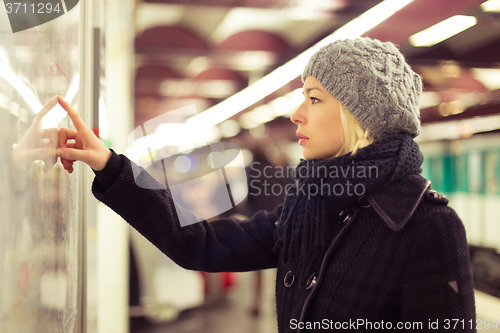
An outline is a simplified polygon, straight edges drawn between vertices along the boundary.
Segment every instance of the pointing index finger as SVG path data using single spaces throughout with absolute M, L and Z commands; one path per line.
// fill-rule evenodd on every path
M 85 123 L 83 121 L 80 117 L 78 113 L 72 108 L 70 104 L 64 101 L 61 96 L 58 96 L 58 101 L 61 106 L 65 110 L 67 111 L 68 115 L 72 121 L 74 125 L 77 130 L 80 130 L 86 127 Z
M 51 110 L 57 105 L 57 96 L 55 96 L 53 97 L 43 105 L 42 109 L 38 112 L 36 119 L 37 122 L 40 122 L 43 117 Z

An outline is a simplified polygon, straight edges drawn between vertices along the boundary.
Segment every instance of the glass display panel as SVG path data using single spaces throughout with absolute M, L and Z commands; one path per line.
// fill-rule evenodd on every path
M 58 94 L 78 108 L 80 58 L 79 30 L 80 26 L 80 7 L 76 6 L 73 10 L 47 23 L 16 33 L 12 32 L 4 5 L 0 7 L 0 161 L 0 258 L 0 332 L 32 333 L 39 332 L 78 332 L 77 320 L 80 315 L 81 253 L 80 219 L 77 213 L 79 203 L 78 186 L 79 172 L 77 164 L 71 178 L 55 156 L 58 128 L 70 126 L 65 113 L 51 97 Z

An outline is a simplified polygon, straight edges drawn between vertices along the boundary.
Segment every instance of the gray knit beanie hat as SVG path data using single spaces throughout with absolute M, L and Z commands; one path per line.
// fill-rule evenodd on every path
M 404 132 L 411 134 L 414 139 L 420 132 L 420 121 L 419 100 L 422 90 L 422 81 L 420 76 L 414 72 L 406 62 L 404 57 L 393 43 L 365 38 L 357 38 L 337 41 L 323 47 L 312 56 L 302 75 L 303 82 L 309 76 L 313 76 L 338 100 L 342 103 L 359 122 L 365 128 L 372 134 L 375 139 L 379 139 L 388 134 Z

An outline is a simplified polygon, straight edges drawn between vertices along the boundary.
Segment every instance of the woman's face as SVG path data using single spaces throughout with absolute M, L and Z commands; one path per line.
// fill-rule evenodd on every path
M 291 121 L 298 126 L 297 131 L 297 135 L 299 138 L 299 143 L 303 148 L 303 155 L 305 159 L 332 158 L 342 149 L 343 145 L 344 135 L 341 123 L 340 108 L 340 102 L 334 97 L 323 87 L 321 83 L 312 76 L 308 76 L 304 82 L 303 91 L 305 100 L 293 114 L 291 117 Z

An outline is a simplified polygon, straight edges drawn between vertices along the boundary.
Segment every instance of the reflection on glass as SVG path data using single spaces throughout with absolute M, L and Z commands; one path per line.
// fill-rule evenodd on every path
M 37 160 L 43 160 L 44 164 L 44 171 L 47 173 L 57 160 L 55 152 L 57 148 L 58 138 L 58 134 L 59 132 L 57 128 L 42 129 L 41 125 L 43 117 L 57 105 L 57 96 L 55 96 L 49 100 L 37 114 L 32 124 L 13 148 L 12 153 L 12 157 L 13 165 L 19 169 L 25 169 Z

